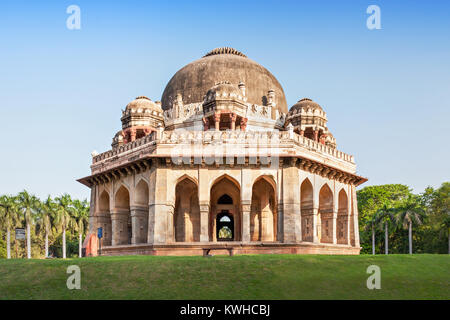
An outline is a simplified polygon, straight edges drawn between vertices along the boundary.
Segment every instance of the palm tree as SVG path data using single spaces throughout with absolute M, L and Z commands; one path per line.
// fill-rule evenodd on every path
M 48 238 L 52 228 L 52 218 L 55 212 L 55 207 L 57 207 L 49 195 L 46 200 L 42 203 L 39 209 L 39 220 L 37 224 L 39 231 L 44 232 L 45 236 L 45 257 L 47 258 L 49 254 L 49 245 Z
M 27 258 L 30 259 L 31 257 L 31 226 L 34 221 L 34 214 L 38 203 L 38 199 L 33 195 L 31 195 L 25 190 L 18 194 L 18 204 L 24 216 L 26 224 L 27 244 Z
M 389 235 L 389 227 L 394 221 L 394 209 L 392 208 L 386 204 L 384 204 L 375 214 L 375 219 L 381 230 L 384 228 L 385 234 L 385 254 L 388 254 L 389 249 L 388 251 L 389 245 L 388 247 Z
M 371 230 L 372 236 L 372 254 L 375 255 L 375 226 L 377 223 L 377 216 L 375 215 L 373 215 L 368 222 L 365 227 L 366 231 L 367 231 Z
M 409 195 L 407 199 L 405 199 L 401 205 L 396 209 L 397 213 L 396 218 L 397 223 L 405 229 L 408 229 L 409 239 L 409 254 L 412 254 L 412 230 L 413 224 L 419 225 L 422 224 L 423 219 L 425 215 L 425 211 L 418 200 L 416 195 Z
M 62 248 L 63 254 L 63 258 L 66 259 L 66 229 L 70 228 L 74 225 L 73 212 L 74 210 L 72 206 L 72 200 L 69 194 L 65 194 L 60 197 L 55 198 L 57 205 L 55 217 L 55 223 L 58 227 L 62 229 L 63 244 Z
M 15 199 L 16 198 L 4 195 L 0 197 L 0 207 L 2 210 L 2 214 L 0 217 L 0 223 L 6 227 L 7 235 L 6 234 L 7 240 L 7 259 L 11 259 L 11 229 L 16 226 L 17 220 L 17 208 Z
M 76 228 L 78 232 L 79 236 L 79 256 L 81 259 L 82 255 L 82 246 L 83 236 L 88 225 L 89 221 L 89 205 L 87 201 L 87 200 L 80 201 L 78 200 L 74 200 L 73 205 L 75 209 Z

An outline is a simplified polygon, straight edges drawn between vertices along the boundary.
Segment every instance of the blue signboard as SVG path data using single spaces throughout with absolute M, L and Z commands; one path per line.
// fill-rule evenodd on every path
M 103 235 L 103 231 L 102 227 L 101 227 L 97 229 L 98 233 L 98 238 L 101 239 Z

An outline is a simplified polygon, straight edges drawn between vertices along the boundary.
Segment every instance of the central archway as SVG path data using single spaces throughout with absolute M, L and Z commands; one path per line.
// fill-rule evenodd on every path
M 209 232 L 210 239 L 213 241 L 241 241 L 241 233 L 236 231 L 241 230 L 240 207 L 240 185 L 236 180 L 227 175 L 223 175 L 214 182 L 211 188 L 210 195 L 210 207 Z M 219 233 L 221 229 L 226 237 L 219 237 Z M 228 234 L 231 233 L 231 238 Z
M 216 222 L 216 237 L 218 241 L 233 241 L 234 239 L 235 234 L 234 229 L 234 221 L 233 216 L 227 211 L 229 210 L 224 210 L 219 214 L 217 215 Z

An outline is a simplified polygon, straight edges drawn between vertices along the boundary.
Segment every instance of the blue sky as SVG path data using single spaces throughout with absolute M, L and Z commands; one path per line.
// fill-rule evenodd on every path
M 0 158 L 0 193 L 15 193 L 25 188 L 41 197 L 67 192 L 79 198 L 89 197 L 89 190 L 75 179 L 89 175 L 92 150 L 105 151 L 110 148 L 111 138 L 120 128 L 121 109 L 136 96 L 143 95 L 159 101 L 166 84 L 178 69 L 216 47 L 227 46 L 234 47 L 270 70 L 279 80 L 285 91 L 289 105 L 306 96 L 320 103 L 328 115 L 328 125 L 337 140 L 338 149 L 354 155 L 358 166 L 358 173 L 369 178 L 367 185 L 393 183 L 407 184 L 420 193 L 428 185 L 437 187 L 450 176 L 449 162 L 450 70 L 450 3 L 445 1 L 170 1 L 44 1 L 43 3 L 3 0 L 0 5 L 0 135 L 2 139 Z M 66 25 L 66 8 L 73 3 L 81 8 L 81 30 L 67 30 Z M 381 30 L 370 30 L 366 28 L 367 8 L 372 3 L 381 8 Z

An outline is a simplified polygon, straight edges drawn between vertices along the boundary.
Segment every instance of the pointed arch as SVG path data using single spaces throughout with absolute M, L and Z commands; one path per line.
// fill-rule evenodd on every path
M 184 174 L 177 178 L 177 179 L 175 183 L 175 186 L 182 181 L 186 179 L 188 179 L 193 182 L 196 186 L 198 186 L 198 182 L 197 178 L 193 177 L 192 176 L 187 174 Z
M 228 174 L 224 174 L 215 179 L 211 185 L 210 192 L 210 204 L 209 227 L 209 236 L 212 241 L 217 241 L 217 229 L 218 223 L 217 218 L 219 215 L 228 215 L 232 217 L 233 225 L 233 230 L 237 231 L 241 231 L 240 206 L 240 186 L 239 182 Z M 219 199 L 226 194 L 233 201 L 227 201 L 232 203 L 225 204 L 219 203 Z M 241 232 L 233 232 L 233 238 L 229 241 L 236 241 L 241 239 Z
M 144 207 L 148 207 L 149 201 L 149 189 L 148 184 L 144 179 L 140 179 L 135 188 L 135 194 L 134 192 L 135 197 L 134 201 L 135 205 L 143 206 Z
M 198 186 L 195 180 L 191 177 L 187 175 L 184 175 L 178 179 L 175 188 L 175 208 L 173 218 L 173 224 L 175 241 L 180 242 L 195 242 L 200 241 L 200 213 L 198 193 Z
M 112 223 L 111 218 L 110 201 L 110 197 L 109 193 L 104 189 L 100 194 L 98 204 L 98 210 L 96 213 L 96 228 L 102 228 L 103 232 L 103 246 L 110 246 L 112 239 Z
M 210 188 L 211 190 L 213 186 L 217 184 L 222 180 L 226 179 L 233 183 L 239 189 L 240 189 L 240 185 L 239 181 L 238 181 L 233 177 L 228 174 L 225 173 L 218 177 L 211 183 L 210 184 Z
M 348 195 L 343 187 L 338 194 L 338 210 L 336 222 L 336 235 L 338 244 L 348 244 Z
M 114 197 L 114 210 L 112 222 L 112 229 L 113 233 L 112 240 L 112 244 L 115 245 L 132 244 L 132 225 L 130 209 L 130 193 L 128 188 L 121 184 L 117 190 Z
M 109 193 L 105 190 L 104 190 L 100 193 L 99 200 L 98 211 L 101 212 L 110 212 L 110 198 Z
M 333 243 L 333 193 L 331 189 L 326 182 L 321 188 L 319 192 L 319 207 L 318 228 L 317 232 L 318 232 L 319 241 L 325 243 Z
M 305 178 L 300 186 L 300 200 L 301 216 L 302 236 L 302 240 L 305 241 L 313 242 L 314 230 L 313 222 L 314 220 L 314 210 L 313 212 L 314 195 L 313 186 L 311 182 L 308 178 Z
M 252 197 L 250 217 L 250 237 L 251 241 L 275 241 L 277 238 L 277 214 L 276 191 L 276 185 L 273 179 L 269 176 L 264 175 L 256 178 L 252 188 Z

